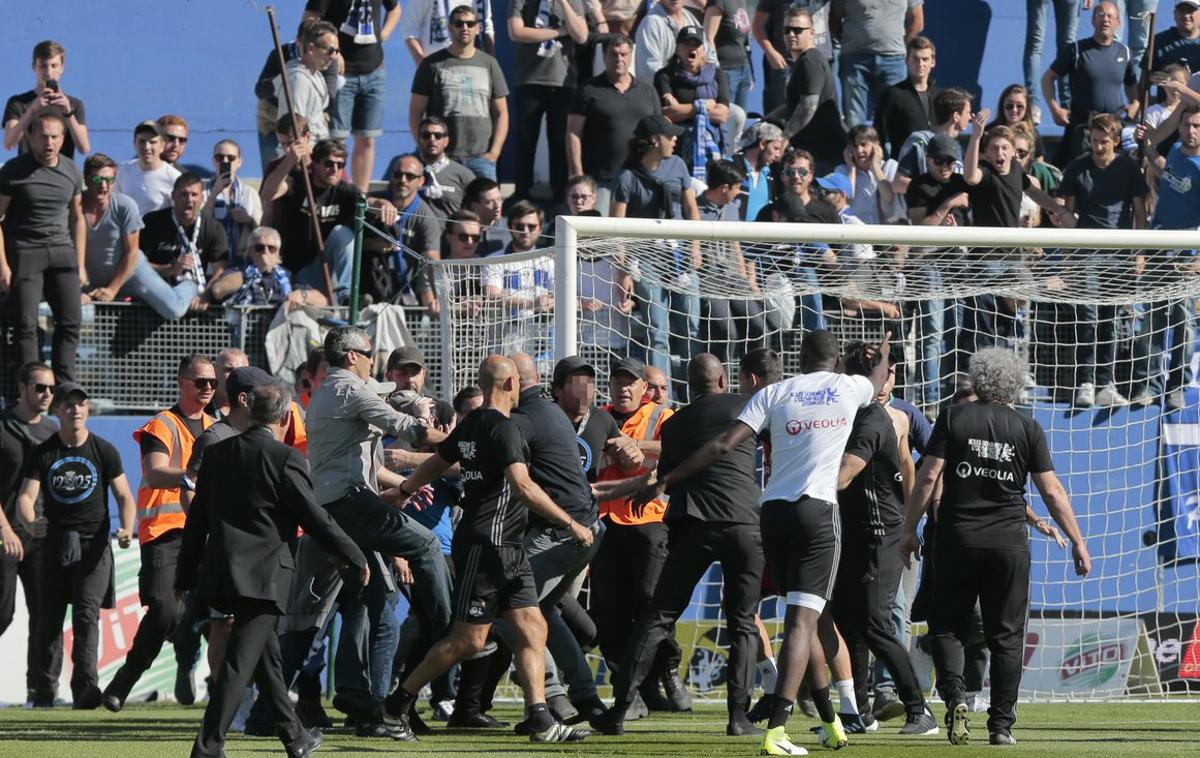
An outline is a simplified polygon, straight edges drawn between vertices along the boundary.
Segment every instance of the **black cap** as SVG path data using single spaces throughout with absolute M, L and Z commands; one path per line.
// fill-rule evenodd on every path
M 226 380 L 226 393 L 229 398 L 235 398 L 239 393 L 250 392 L 257 387 L 273 383 L 277 380 L 263 369 L 252 366 L 245 366 L 234 369 Z
M 645 368 L 645 364 L 640 360 L 630 357 L 616 359 L 611 365 L 610 370 L 610 376 L 623 372 L 629 373 L 638 379 L 642 379 Z
M 703 44 L 705 40 L 705 35 L 703 29 L 698 25 L 692 24 L 682 27 L 678 32 L 676 38 L 677 44 L 686 41 L 692 41 Z
M 642 118 L 635 127 L 634 135 L 639 138 L 647 138 L 659 135 L 664 135 L 678 137 L 684 133 L 684 128 L 671 123 L 667 118 L 661 115 L 649 115 Z
M 585 371 L 589 376 L 596 377 L 596 371 L 594 367 L 580 356 L 568 356 L 558 361 L 555 366 L 553 371 L 552 382 L 553 386 L 563 386 L 570 375 Z
M 135 138 L 142 133 L 151 133 L 155 136 L 162 136 L 162 131 L 160 125 L 154 120 L 141 121 L 135 128 L 134 133 Z
M 53 396 L 53 404 L 57 405 L 62 402 L 67 400 L 73 394 L 81 394 L 86 401 L 90 397 L 80 383 L 68 381 L 56 385 Z
M 386 371 L 391 371 L 405 365 L 415 365 L 423 369 L 427 368 L 422 352 L 417 348 L 413 346 L 402 346 L 392 351 L 388 358 L 386 366 Z
M 929 142 L 925 151 L 927 156 L 933 158 L 953 158 L 957 160 L 962 160 L 961 148 L 957 140 L 947 135 L 940 134 L 933 137 Z
M 772 212 L 778 214 L 783 222 L 800 223 L 812 223 L 813 220 L 800 196 L 793 193 L 784 193 L 776 197 L 771 206 Z

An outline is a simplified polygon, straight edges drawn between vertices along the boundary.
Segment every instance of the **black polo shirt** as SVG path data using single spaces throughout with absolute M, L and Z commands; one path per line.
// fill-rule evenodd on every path
M 590 175 L 602 185 L 611 182 L 626 160 L 629 142 L 639 120 L 644 116 L 661 114 L 661 102 L 653 86 L 648 82 L 634 78 L 630 87 L 623 93 L 617 90 L 609 78 L 603 73 L 586 81 L 579 89 L 570 112 L 585 117 L 581 138 L 581 154 L 584 173 Z
M 573 520 L 590 527 L 598 517 L 598 508 L 581 463 L 576 432 L 563 410 L 544 395 L 542 387 L 532 387 L 521 392 L 519 405 L 512 410 L 511 418 L 517 425 L 529 448 L 530 476 Z M 531 523 L 544 522 L 531 512 Z
M 668 490 L 670 501 L 664 519 L 669 523 L 690 518 L 719 523 L 758 524 L 761 490 L 757 473 L 757 440 L 751 435 L 719 461 L 682 483 Z M 661 429 L 662 450 L 657 469 L 660 480 L 697 450 L 716 437 L 726 432 L 737 420 L 748 398 L 739 394 L 716 393 L 702 395 L 667 419 Z

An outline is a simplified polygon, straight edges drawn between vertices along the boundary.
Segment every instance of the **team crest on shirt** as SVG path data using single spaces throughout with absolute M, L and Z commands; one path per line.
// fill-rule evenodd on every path
M 484 606 L 480 605 L 471 605 L 468 610 L 468 616 L 472 618 L 479 618 L 483 616 L 485 612 Z
M 476 455 L 476 441 L 460 441 L 458 443 L 459 453 L 462 460 L 474 460 Z

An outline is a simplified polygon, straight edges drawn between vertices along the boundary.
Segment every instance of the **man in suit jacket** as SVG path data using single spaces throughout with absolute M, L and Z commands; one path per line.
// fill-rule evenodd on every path
M 224 738 L 253 673 L 260 689 L 273 704 L 280 735 L 289 756 L 308 756 L 321 742 L 320 732 L 307 733 L 296 717 L 282 673 L 276 628 L 292 583 L 297 526 L 355 569 L 364 585 L 370 575 L 363 553 L 315 502 L 306 460 L 296 451 L 280 441 L 286 428 L 290 398 L 278 383 L 256 387 L 250 395 L 251 428 L 206 450 L 183 538 L 176 591 L 196 590 L 205 604 L 234 616 L 234 628 L 191 754 L 193 758 L 223 755 Z

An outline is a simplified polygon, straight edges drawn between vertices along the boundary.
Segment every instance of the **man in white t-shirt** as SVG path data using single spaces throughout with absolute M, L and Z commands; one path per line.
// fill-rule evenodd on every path
M 888 332 L 877 349 L 883 358 L 868 377 L 838 374 L 839 351 L 836 336 L 825 330 L 807 334 L 801 346 L 801 375 L 767 386 L 752 397 L 731 429 L 708 444 L 634 499 L 636 504 L 657 496 L 716 462 L 743 441 L 761 433 L 769 434 L 771 475 L 762 497 L 762 537 L 769 575 L 786 599 L 785 633 L 778 662 L 779 673 L 762 750 L 766 755 L 804 755 L 807 751 L 791 742 L 784 728 L 812 656 L 812 695 L 823 723 L 817 731 L 822 745 L 835 749 L 846 745 L 845 732 L 830 700 L 823 653 L 815 635 L 818 620 L 832 592 L 840 549 L 841 526 L 837 500 L 837 473 L 857 409 L 868 406 L 887 380 Z
M 175 180 L 181 175 L 180 171 L 162 158 L 164 145 L 161 129 L 155 121 L 149 120 L 138 124 L 134 131 L 134 144 L 137 157 L 121 164 L 117 176 L 115 190 L 133 199 L 141 215 L 169 206 Z

